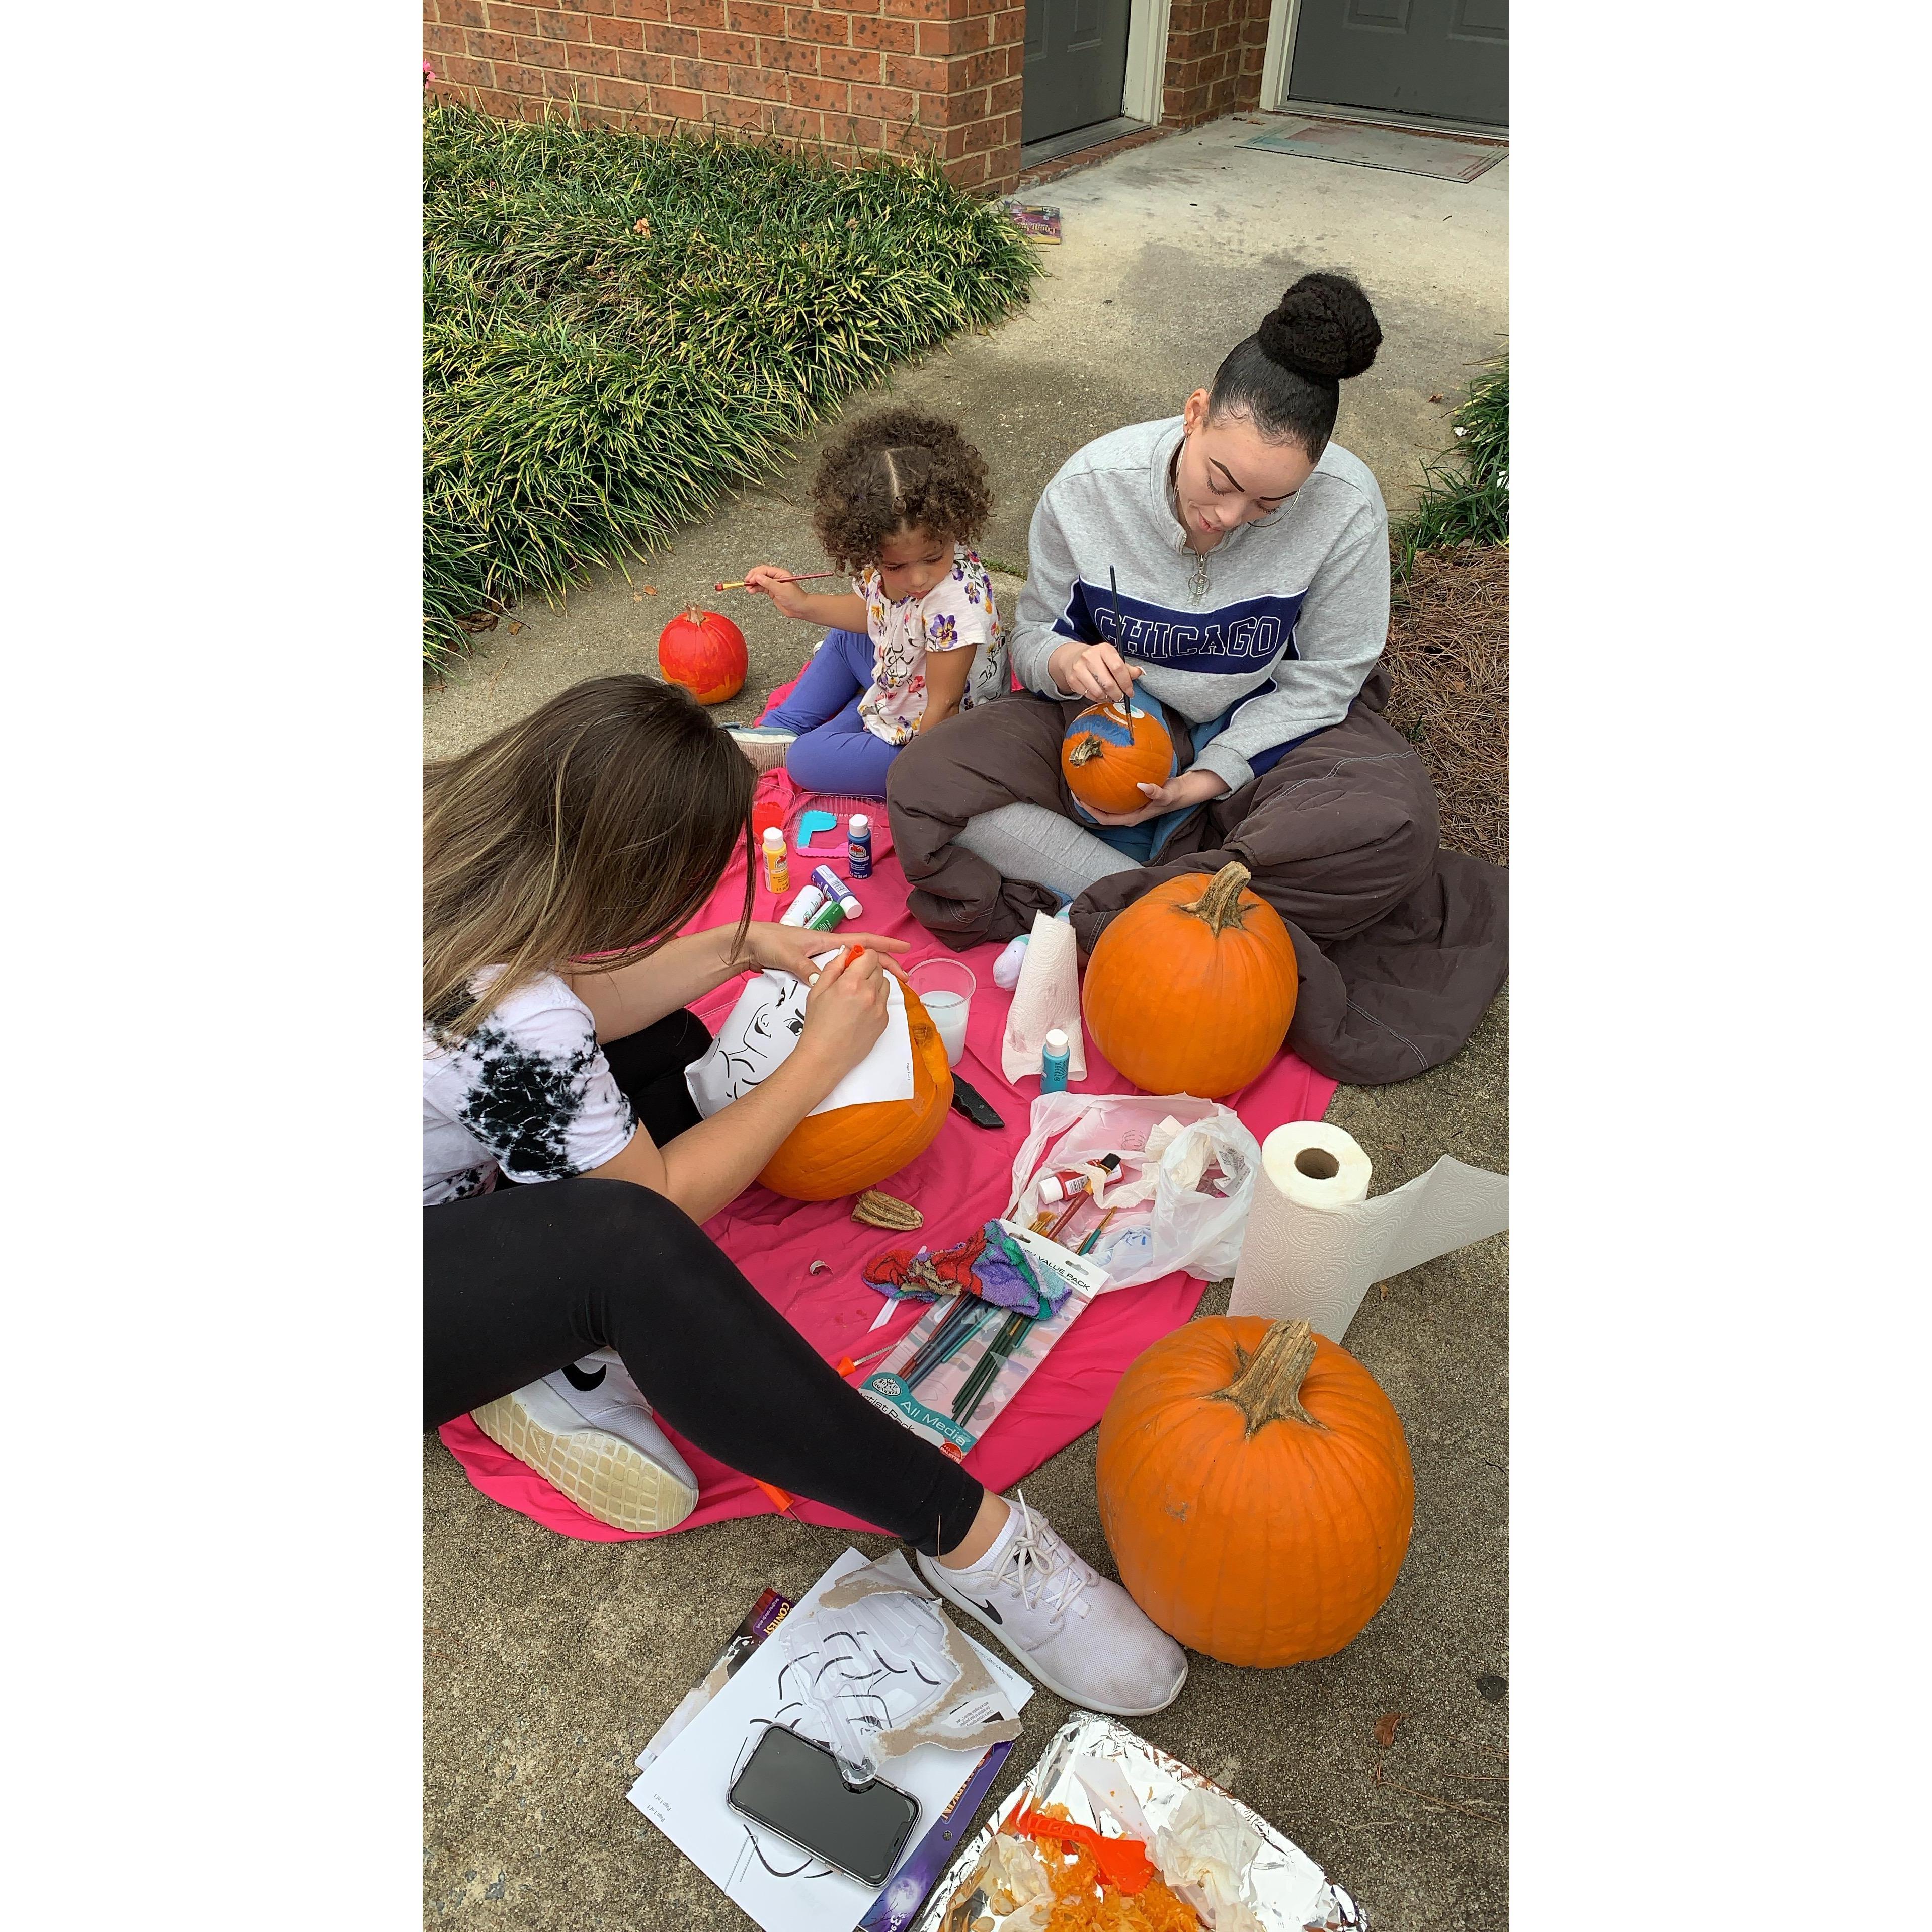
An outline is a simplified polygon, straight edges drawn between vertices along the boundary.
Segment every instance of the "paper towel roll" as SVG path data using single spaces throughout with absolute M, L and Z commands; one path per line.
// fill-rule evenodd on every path
M 1306 1319 L 1318 1333 L 1340 1341 L 1370 1285 L 1508 1227 L 1508 1179 L 1443 1156 L 1424 1175 L 1384 1196 L 1366 1198 L 1372 1164 L 1352 1136 L 1325 1123 L 1306 1121 L 1287 1124 L 1268 1136 L 1230 1302 L 1230 1314 Z

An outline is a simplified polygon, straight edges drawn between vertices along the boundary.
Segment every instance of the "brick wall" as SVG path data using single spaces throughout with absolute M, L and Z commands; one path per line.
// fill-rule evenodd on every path
M 1189 128 L 1220 116 L 1258 105 L 1268 26 L 1269 0 L 1172 0 L 1167 59 L 1163 80 L 1162 124 Z
M 548 104 L 577 102 L 584 118 L 638 130 L 663 130 L 676 122 L 707 122 L 775 136 L 902 153 L 932 152 L 959 184 L 991 193 L 1007 191 L 1018 178 L 1024 8 L 1022 0 L 568 0 L 560 5 L 506 4 L 506 0 L 424 0 L 425 52 L 443 90 L 506 118 L 540 116 Z

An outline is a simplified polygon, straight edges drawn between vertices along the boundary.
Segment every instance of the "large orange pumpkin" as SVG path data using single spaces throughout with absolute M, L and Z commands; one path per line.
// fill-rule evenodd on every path
M 1098 1442 L 1097 1482 L 1101 1520 L 1124 1586 L 1151 1619 L 1184 1646 L 1236 1666 L 1271 1667 L 1326 1658 L 1360 1634 L 1392 1590 L 1408 1544 L 1414 1510 L 1413 1471 L 1400 1420 L 1387 1395 L 1354 1356 L 1300 1322 L 1220 1316 L 1193 1322 L 1157 1342 L 1127 1370 L 1102 1417 Z
M 1246 887 L 1250 872 L 1232 861 L 1213 877 L 1191 873 L 1159 884 L 1118 914 L 1095 943 L 1086 972 L 1082 1002 L 1084 1022 L 1101 1052 L 1123 1074 L 1146 1092 L 1220 1098 L 1260 1076 L 1281 1049 L 1296 1002 L 1299 980 L 1292 939 L 1278 913 Z
M 758 1179 L 772 1192 L 800 1202 L 829 1200 L 861 1192 L 901 1169 L 926 1150 L 943 1126 L 951 1102 L 953 1083 L 944 1043 L 915 991 L 904 986 L 912 1049 L 914 1093 L 910 1100 L 860 1104 L 807 1118 L 781 1144 Z
M 1064 732 L 1061 750 L 1062 773 L 1074 798 L 1091 811 L 1120 814 L 1142 809 L 1148 802 L 1138 788 L 1140 783 L 1163 785 L 1173 776 L 1177 761 L 1172 739 L 1162 722 L 1150 712 L 1112 703 L 1090 706 L 1079 712 Z
M 672 620 L 662 630 L 657 647 L 660 670 L 665 680 L 688 689 L 702 704 L 710 706 L 726 702 L 740 692 L 748 675 L 748 652 L 742 632 L 729 619 L 693 604 Z

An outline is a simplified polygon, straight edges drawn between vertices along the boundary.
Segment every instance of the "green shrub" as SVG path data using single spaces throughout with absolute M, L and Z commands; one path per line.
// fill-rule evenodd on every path
M 897 363 L 1006 313 L 1024 298 L 1038 262 L 1004 211 L 954 188 L 932 162 L 828 156 L 705 131 L 646 137 L 553 121 L 509 123 L 442 101 L 424 109 L 424 658 L 434 666 L 467 640 L 460 620 L 532 590 L 554 596 L 586 572 L 658 544 L 737 486 L 772 468 L 789 440 Z
M 1506 544 L 1509 533 L 1509 383 L 1507 356 L 1478 374 L 1450 421 L 1461 433 L 1448 464 L 1424 464 L 1425 488 L 1414 511 L 1396 526 L 1393 535 L 1397 574 L 1407 574 L 1418 552 L 1471 544 L 1482 546 Z

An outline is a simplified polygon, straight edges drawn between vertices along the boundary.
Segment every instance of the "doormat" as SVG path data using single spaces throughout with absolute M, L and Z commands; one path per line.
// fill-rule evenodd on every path
M 1507 143 L 1473 141 L 1451 135 L 1419 133 L 1390 127 L 1289 116 L 1281 130 L 1262 133 L 1240 144 L 1244 148 L 1406 173 L 1470 182 L 1506 158 Z

